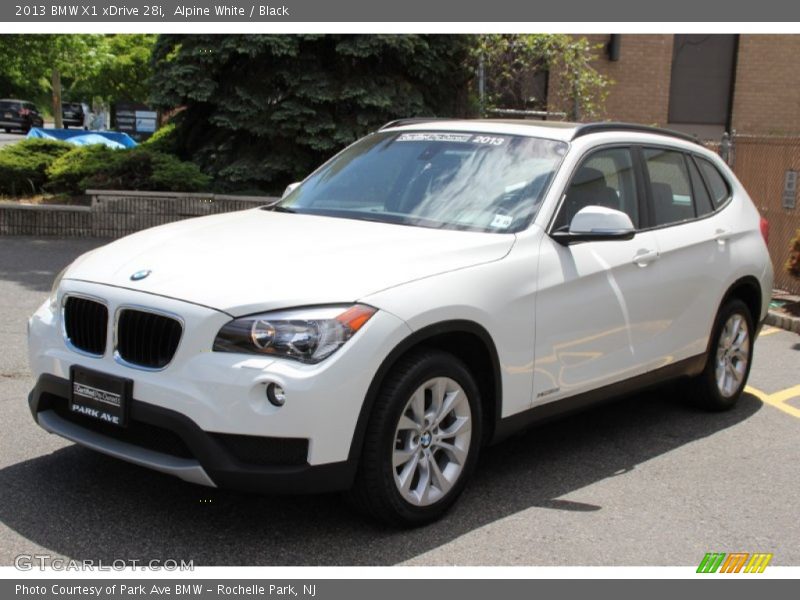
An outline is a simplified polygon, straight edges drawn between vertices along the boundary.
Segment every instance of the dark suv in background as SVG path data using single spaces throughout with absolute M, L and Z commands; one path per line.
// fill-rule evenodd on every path
M 42 127 L 44 123 L 41 115 L 36 105 L 28 101 L 12 99 L 0 99 L 0 128 L 2 128 L 8 133 L 15 129 L 26 133 L 33 127 Z
M 85 116 L 88 111 L 88 106 L 82 103 L 70 102 L 62 102 L 62 120 L 64 128 L 71 126 L 82 128 L 84 128 Z

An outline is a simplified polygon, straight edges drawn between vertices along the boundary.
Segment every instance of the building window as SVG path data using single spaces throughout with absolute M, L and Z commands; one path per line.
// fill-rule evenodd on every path
M 702 135 L 713 131 L 720 133 L 729 128 L 730 122 L 732 89 L 736 65 L 736 52 L 738 41 L 736 35 L 709 35 L 688 34 L 674 36 L 673 56 L 669 100 L 669 125 L 684 125 L 678 128 Z

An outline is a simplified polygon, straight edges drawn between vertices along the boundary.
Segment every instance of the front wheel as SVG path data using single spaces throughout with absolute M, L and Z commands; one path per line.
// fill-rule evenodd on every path
M 742 393 L 746 384 L 752 361 L 754 338 L 753 318 L 747 305 L 740 300 L 734 299 L 725 304 L 718 313 L 712 335 L 706 367 L 702 373 L 689 381 L 689 396 L 695 403 L 703 408 L 716 411 L 727 410 L 735 405 Z
M 401 359 L 390 373 L 376 401 L 366 435 L 358 473 L 351 497 L 355 504 L 375 518 L 392 525 L 420 525 L 437 519 L 452 505 L 463 490 L 475 465 L 481 438 L 481 407 L 479 391 L 473 377 L 465 365 L 454 356 L 437 350 L 425 350 Z

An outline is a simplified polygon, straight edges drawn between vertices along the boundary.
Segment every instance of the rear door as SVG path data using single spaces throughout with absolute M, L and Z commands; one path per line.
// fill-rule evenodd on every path
M 660 325 L 644 351 L 657 364 L 665 364 L 705 353 L 707 340 L 724 283 L 723 275 L 729 272 L 729 245 L 730 227 L 725 214 L 715 212 L 716 207 L 724 204 L 730 193 L 723 179 L 711 181 L 703 172 L 711 164 L 679 149 L 664 147 L 644 147 L 641 152 L 648 185 L 651 227 L 657 241 L 659 256 L 659 271 L 662 281 L 653 297 L 653 310 L 660 318 Z

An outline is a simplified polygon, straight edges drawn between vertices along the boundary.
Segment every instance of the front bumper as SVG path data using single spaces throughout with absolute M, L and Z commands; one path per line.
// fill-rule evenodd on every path
M 40 377 L 29 397 L 29 405 L 34 418 L 45 430 L 102 453 L 201 485 L 267 493 L 312 493 L 345 490 L 352 485 L 356 464 L 355 459 L 311 466 L 299 451 L 307 447 L 307 440 L 224 435 L 204 431 L 190 419 L 179 413 L 133 399 L 130 408 L 130 425 L 124 429 L 67 412 L 67 401 L 70 391 L 70 381 L 46 374 Z M 252 459 L 273 464 L 255 464 Z
M 8 119 L 0 118 L 0 128 L 21 129 L 25 129 L 29 128 L 29 123 L 24 119 Z
M 65 279 L 61 285 L 57 306 L 65 293 L 82 294 L 104 299 L 112 316 L 119 306 L 139 305 L 179 315 L 184 323 L 183 335 L 174 358 L 165 369 L 155 372 L 133 368 L 116 360 L 113 351 L 113 326 L 109 327 L 106 351 L 101 358 L 82 355 L 67 347 L 61 328 L 60 313 L 45 302 L 29 321 L 29 361 L 38 383 L 28 399 L 35 419 L 43 428 L 96 450 L 197 483 L 266 492 L 314 492 L 349 488 L 358 455 L 353 441 L 370 384 L 383 359 L 410 331 L 404 321 L 380 310 L 344 348 L 315 366 L 284 359 L 210 351 L 216 333 L 232 317 L 218 310 L 131 290 Z M 84 420 L 67 410 L 70 366 L 77 365 L 134 381 L 129 425 L 126 429 Z M 268 402 L 265 391 L 271 381 L 285 389 L 288 401 L 279 409 Z

